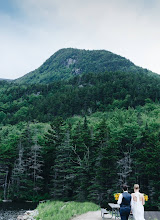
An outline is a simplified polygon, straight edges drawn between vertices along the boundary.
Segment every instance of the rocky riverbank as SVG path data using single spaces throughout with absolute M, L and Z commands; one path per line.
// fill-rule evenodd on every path
M 35 220 L 35 218 L 38 214 L 38 211 L 36 210 L 32 210 L 34 211 L 26 211 L 23 215 L 19 215 L 17 218 L 17 220 Z
M 0 202 L 0 220 L 17 220 L 17 216 L 24 216 L 24 213 L 26 213 L 26 211 L 31 210 L 29 211 L 34 210 L 36 210 L 37 206 L 37 203 L 29 202 L 10 202 L 6 201 L 8 202 Z
M 17 220 L 17 210 L 16 212 L 14 211 L 6 211 L 0 210 L 0 220 Z M 24 211 L 19 211 L 18 214 L 20 215 L 24 213 Z

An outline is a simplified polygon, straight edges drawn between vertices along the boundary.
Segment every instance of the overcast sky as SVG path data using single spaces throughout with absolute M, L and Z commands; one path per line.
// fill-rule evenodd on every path
M 104 49 L 116 53 L 129 59 L 137 65 L 151 70 L 160 74 L 160 0 L 0 0 L 0 78 L 4 78 L 15 79 L 37 68 L 56 51 L 62 48 L 70 47 L 84 49 Z

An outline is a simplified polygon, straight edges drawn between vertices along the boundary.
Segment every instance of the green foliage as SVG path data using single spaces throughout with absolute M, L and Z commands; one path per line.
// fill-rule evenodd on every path
M 54 81 L 50 84 L 34 84 L 22 85 L 0 81 L 0 195 L 6 198 L 16 200 L 38 200 L 42 198 L 48 198 L 65 200 L 92 201 L 104 207 L 109 202 L 114 201 L 113 193 L 119 191 L 123 183 L 128 183 L 131 192 L 133 183 L 139 183 L 142 191 L 150 196 L 146 208 L 158 210 L 160 206 L 158 198 L 160 197 L 159 167 L 160 139 L 160 78 L 134 66 L 130 62 L 105 51 L 93 53 L 87 52 L 88 56 L 95 65 L 90 65 L 86 57 L 82 62 L 78 61 L 86 51 L 79 51 L 83 54 L 78 55 L 76 50 L 71 50 L 73 56 L 70 60 L 64 51 L 60 51 L 53 57 L 57 59 L 58 68 L 65 74 L 66 79 L 72 70 L 79 64 L 84 74 L 77 75 L 67 80 Z M 120 62 L 132 69 L 134 73 L 125 68 L 126 72 L 104 72 L 103 65 L 106 61 L 106 56 L 112 58 L 111 66 Z M 46 74 L 51 67 L 52 59 L 48 59 L 48 67 L 42 69 Z M 101 62 L 96 64 L 99 55 Z M 61 75 L 56 75 L 58 80 Z M 41 74 L 43 79 L 45 75 Z
M 37 179 L 36 186 L 39 187 L 37 184 L 39 184 L 39 178 L 40 166 L 37 167 L 38 173 L 33 171 L 33 169 L 36 171 L 35 165 L 41 164 L 40 158 L 41 158 L 38 152 L 36 152 L 37 158 L 37 163 L 34 162 L 35 157 L 32 156 L 33 152 L 35 153 L 34 148 L 35 150 L 35 143 L 33 147 L 33 143 L 39 139 L 39 135 L 43 135 L 47 126 L 44 124 L 35 124 L 29 125 L 20 123 L 15 126 L 5 126 L 0 129 L 0 160 L 1 158 L 0 167 L 0 191 L 4 190 L 4 186 L 5 184 L 6 198 L 9 198 L 21 200 L 29 200 L 34 199 L 36 190 L 34 190 L 35 184 L 34 178 L 32 177 L 34 172 Z M 39 128 L 38 133 L 35 133 L 35 129 Z
M 69 81 L 60 81 L 47 85 L 17 85 L 12 83 L 0 84 L 0 120 L 1 124 L 16 124 L 22 121 L 28 121 L 50 122 L 54 120 L 54 117 L 61 116 L 59 117 L 67 118 L 76 115 L 89 115 L 97 111 L 110 111 L 116 109 L 133 107 L 133 108 L 147 104 L 147 108 L 154 108 L 154 102 L 159 102 L 160 98 L 160 77 L 147 76 L 147 74 L 134 72 L 135 74 L 119 72 L 107 72 L 100 74 L 84 74 L 80 76 L 76 76 Z
M 61 199 L 66 201 L 74 199 L 81 201 L 90 200 L 95 202 L 105 207 L 108 202 L 113 201 L 113 193 L 120 190 L 122 184 L 127 183 L 130 187 L 131 192 L 133 183 L 139 183 L 141 187 L 141 191 L 149 195 L 149 200 L 147 203 L 146 208 L 157 210 L 160 204 L 156 201 L 160 191 L 159 186 L 159 169 L 160 163 L 159 158 L 160 144 L 159 140 L 160 134 L 160 105 L 146 99 L 146 104 L 142 107 L 123 109 L 117 109 L 106 112 L 97 112 L 88 116 L 77 116 L 69 118 L 65 121 L 60 117 L 55 118 L 51 125 L 34 123 L 22 123 L 12 126 L 2 126 L 0 132 L 0 156 L 1 160 L 0 167 L 0 181 L 1 191 L 4 190 L 3 186 L 6 185 L 6 196 L 11 199 L 36 200 L 46 194 L 54 199 Z
M 40 204 L 37 209 L 38 209 L 39 214 L 37 218 L 36 218 L 37 220 L 41 219 L 46 220 L 60 220 L 58 219 L 65 220 L 69 220 L 73 217 L 77 215 L 80 215 L 89 211 L 96 211 L 100 208 L 96 204 L 87 202 L 82 203 L 78 202 L 69 202 L 51 201 L 53 202 L 49 201 L 48 202 Z
M 146 69 L 143 69 L 133 64 L 132 62 L 125 58 L 105 50 L 91 50 L 93 51 L 86 50 L 82 50 L 70 48 L 65 48 L 67 49 L 62 49 L 53 54 L 49 59 L 44 62 L 44 64 L 37 69 L 14 81 L 21 83 L 50 83 L 54 81 L 65 79 L 70 79 L 77 75 L 92 73 L 103 73 L 107 71 L 112 72 L 120 71 L 123 72 L 140 73 L 144 73 L 150 75 L 154 74 Z

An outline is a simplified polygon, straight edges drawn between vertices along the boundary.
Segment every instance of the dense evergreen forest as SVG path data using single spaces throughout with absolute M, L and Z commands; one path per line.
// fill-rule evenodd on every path
M 73 79 L 66 81 L 58 81 L 48 84 L 25 84 L 25 85 L 10 83 L 4 81 L 0 81 L 0 107 L 2 111 L 0 113 L 0 123 L 4 124 L 15 124 L 21 121 L 31 121 L 36 120 L 40 122 L 48 122 L 53 120 L 55 116 L 61 116 L 65 118 L 80 114 L 87 115 L 97 111 L 106 111 L 116 108 L 114 107 L 123 108 L 128 108 L 129 106 L 135 108 L 136 106 L 145 104 L 145 99 L 150 99 L 155 102 L 158 102 L 160 98 L 160 77 L 155 77 L 140 73 L 130 74 L 132 73 L 114 72 L 106 72 L 101 74 L 84 74 L 79 76 L 75 76 Z
M 129 185 L 129 191 L 132 192 L 133 184 L 140 183 L 141 191 L 149 196 L 149 200 L 146 205 L 146 209 L 153 210 L 160 210 L 160 156 L 160 77 L 145 71 L 137 71 L 133 72 L 127 71 L 101 71 L 98 73 L 87 73 L 79 74 L 67 79 L 57 80 L 46 84 L 42 83 L 32 84 L 18 84 L 18 82 L 12 82 L 0 81 L 0 199 L 25 200 L 30 200 L 37 201 L 43 199 L 48 199 L 88 201 L 93 201 L 105 207 L 108 202 L 114 202 L 113 193 L 121 191 L 121 186 L 124 182 Z
M 19 123 L 16 125 L 9 125 L 1 127 L 0 134 L 1 138 L 0 153 L 0 166 L 1 176 L 0 180 L 1 188 L 1 198 L 8 198 L 18 200 L 37 200 L 49 198 L 68 200 L 88 200 L 93 201 L 99 204 L 103 204 L 114 200 L 113 195 L 114 192 L 120 191 L 122 183 L 127 183 L 131 192 L 133 183 L 138 182 L 141 187 L 141 191 L 149 195 L 149 202 L 147 202 L 148 209 L 159 209 L 160 183 L 159 185 L 160 145 L 159 141 L 160 133 L 160 105 L 149 101 L 142 107 L 123 109 L 116 108 L 112 111 L 94 113 L 87 117 L 77 116 L 69 118 L 65 121 L 59 117 L 54 120 L 51 125 L 42 123 Z

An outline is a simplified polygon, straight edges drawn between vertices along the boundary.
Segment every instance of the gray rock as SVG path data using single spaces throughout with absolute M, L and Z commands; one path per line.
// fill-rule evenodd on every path
M 23 214 L 25 215 L 19 215 L 17 218 L 17 220 L 35 220 L 35 218 L 38 214 L 38 210 L 34 210 L 32 211 L 27 211 Z

